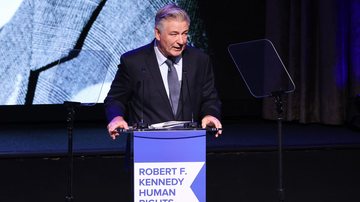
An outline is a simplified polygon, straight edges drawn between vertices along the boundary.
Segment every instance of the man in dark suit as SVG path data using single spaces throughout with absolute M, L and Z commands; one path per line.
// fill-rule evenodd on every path
M 175 120 L 191 120 L 200 121 L 203 128 L 208 127 L 223 128 L 220 121 L 221 104 L 214 86 L 214 77 L 210 58 L 203 52 L 187 45 L 187 37 L 189 29 L 190 21 L 189 17 L 184 10 L 173 4 L 169 4 L 160 9 L 157 13 L 155 19 L 155 40 L 147 45 L 121 55 L 119 68 L 112 83 L 111 88 L 104 102 L 108 121 L 109 119 L 108 129 L 110 136 L 114 139 L 118 134 L 116 129 L 121 128 L 128 129 L 129 124 L 133 124 L 141 122 L 149 124 Z M 216 137 L 221 133 L 221 129 L 216 135 Z

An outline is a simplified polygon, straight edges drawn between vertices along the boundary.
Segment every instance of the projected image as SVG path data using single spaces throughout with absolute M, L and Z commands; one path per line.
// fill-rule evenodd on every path
M 189 38 L 189 43 L 200 48 L 206 49 L 206 34 L 203 30 L 201 21 L 198 17 L 196 1 L 142 0 L 75 0 L 20 0 L 14 1 L 0 0 L 0 9 L 6 8 L 6 12 L 0 12 L 0 84 L 1 88 L 0 99 L 0 105 L 61 104 L 65 101 L 76 101 L 85 103 L 102 102 L 107 93 L 118 66 L 120 55 L 125 52 L 151 42 L 154 37 L 154 17 L 157 10 L 164 5 L 171 2 L 176 3 L 188 11 L 192 20 Z
M 9 21 L 19 7 L 23 0 L 11 0 L 13 1 L 5 0 L 0 0 L 0 28 Z

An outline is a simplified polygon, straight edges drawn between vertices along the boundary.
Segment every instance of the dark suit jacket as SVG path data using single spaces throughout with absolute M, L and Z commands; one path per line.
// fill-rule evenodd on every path
M 220 121 L 221 104 L 214 86 L 214 77 L 211 63 L 208 55 L 197 49 L 188 46 L 182 53 L 183 63 L 183 70 L 181 92 L 178 110 L 176 116 L 173 115 L 170 103 L 164 86 L 154 50 L 154 41 L 147 45 L 121 55 L 119 68 L 112 83 L 111 88 L 104 102 L 107 118 L 110 122 L 115 116 L 124 116 L 130 125 L 138 122 L 143 118 L 145 123 L 150 124 L 173 120 L 191 120 L 193 114 L 194 120 L 198 122 L 206 115 L 211 115 L 217 117 Z

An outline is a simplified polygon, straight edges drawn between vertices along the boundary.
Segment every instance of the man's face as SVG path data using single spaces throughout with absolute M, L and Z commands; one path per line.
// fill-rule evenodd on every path
M 162 26 L 161 30 L 155 28 L 155 36 L 157 40 L 157 46 L 164 56 L 169 57 L 176 57 L 180 55 L 185 48 L 187 43 L 187 38 L 189 27 L 188 23 L 185 21 L 181 21 L 174 19 L 166 19 L 161 22 Z

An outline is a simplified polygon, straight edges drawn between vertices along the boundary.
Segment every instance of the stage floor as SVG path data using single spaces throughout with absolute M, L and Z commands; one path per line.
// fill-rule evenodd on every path
M 360 197 L 358 193 L 360 185 L 360 149 L 332 149 L 320 150 L 315 149 L 311 150 L 293 150 L 284 152 L 284 175 L 285 201 L 298 202 L 360 202 Z M 279 202 L 277 192 L 278 186 L 277 163 L 277 152 L 273 151 L 247 151 L 245 152 L 212 152 L 207 154 L 207 202 L 226 202 L 230 201 L 243 202 Z M 47 158 L 34 157 L 30 158 L 1 158 L 0 177 L 0 201 L 9 202 L 63 202 L 67 193 L 67 180 L 66 171 L 68 163 L 67 158 Z M 131 201 L 130 174 L 124 170 L 124 159 L 122 155 L 114 156 L 103 155 L 95 156 L 76 157 L 74 163 L 73 197 L 75 202 L 86 202 L 93 201 L 110 202 Z
M 5 124 L 0 125 L 0 157 L 47 156 L 58 156 L 65 155 L 67 151 L 67 127 L 65 122 L 63 123 L 27 123 Z M 245 151 L 255 151 L 273 150 L 277 148 L 278 144 L 278 126 L 276 121 L 252 120 L 247 120 L 228 121 L 224 121 L 223 126 L 223 135 L 219 138 L 215 138 L 209 134 L 207 137 L 207 151 L 211 152 L 224 151 L 228 152 Z M 304 124 L 283 122 L 282 127 L 282 132 L 284 149 L 301 149 L 336 148 L 358 148 L 360 145 L 360 131 L 353 130 L 345 126 L 333 126 L 317 124 Z M 123 154 L 125 150 L 126 136 L 123 136 L 114 141 L 108 136 L 105 123 L 88 123 L 75 123 L 73 134 L 74 150 L 76 154 L 80 155 L 103 154 Z

